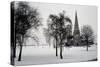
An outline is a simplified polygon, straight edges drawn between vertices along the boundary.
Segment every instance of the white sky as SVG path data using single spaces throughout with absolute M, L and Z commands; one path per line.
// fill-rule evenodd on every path
M 40 15 L 42 18 L 42 22 L 44 26 L 43 27 L 46 27 L 47 21 L 48 18 L 50 14 L 57 14 L 57 15 L 64 10 L 65 12 L 66 10 L 66 16 L 70 17 L 70 18 L 72 21 L 73 26 L 74 26 L 75 18 L 75 13 L 77 10 L 78 21 L 80 30 L 82 26 L 85 25 L 90 25 L 91 26 L 93 30 L 95 35 L 97 35 L 97 7 L 95 6 L 89 6 L 77 5 L 73 5 L 59 4 L 44 3 L 30 3 L 31 7 L 33 7 L 37 8 L 39 13 L 40 13 Z M 38 37 L 41 37 L 42 41 L 44 40 L 43 36 L 40 35 L 42 34 L 37 34 L 41 36 Z M 41 27 L 41 33 L 43 33 L 43 31 Z
M 75 13 L 77 10 L 78 22 L 80 27 L 84 26 L 82 25 L 87 25 L 87 24 L 91 26 L 96 34 L 97 30 L 97 7 L 95 6 L 88 6 L 78 5 L 74 5 L 60 4 L 45 3 L 30 3 L 32 7 L 33 7 L 37 8 L 40 13 L 40 15 L 43 19 L 42 18 L 42 22 L 45 26 L 47 24 L 47 20 L 49 15 L 52 14 L 58 14 L 64 10 L 66 11 L 66 16 L 70 17 L 72 21 L 72 22 L 74 26 L 75 17 Z

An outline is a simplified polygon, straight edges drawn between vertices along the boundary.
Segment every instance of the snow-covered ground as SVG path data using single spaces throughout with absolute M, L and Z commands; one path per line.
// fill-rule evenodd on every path
M 58 47 L 58 57 L 56 57 L 56 52 L 55 54 L 56 50 L 52 47 L 48 46 L 38 46 L 40 47 L 34 46 L 27 46 L 25 47 L 24 45 L 22 52 L 22 59 L 19 63 L 18 60 L 19 47 L 17 47 L 17 56 L 15 60 L 15 64 L 16 66 L 23 65 L 29 65 L 44 64 L 59 63 L 64 63 L 69 62 L 67 63 L 72 62 L 82 62 L 95 59 L 97 58 L 97 49 L 96 45 L 94 45 L 90 47 L 88 52 L 86 51 L 86 47 L 78 47 L 64 48 L 63 51 L 63 59 L 60 59 L 59 53 L 60 49 Z

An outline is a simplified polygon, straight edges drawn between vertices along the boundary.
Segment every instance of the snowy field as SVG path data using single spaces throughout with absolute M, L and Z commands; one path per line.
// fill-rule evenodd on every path
M 96 45 L 92 45 L 94 46 L 89 47 L 89 51 L 87 53 L 86 48 L 87 47 L 78 47 L 64 48 L 63 51 L 63 59 L 60 59 L 59 52 L 60 54 L 59 50 L 60 50 L 58 47 L 58 57 L 56 57 L 56 49 L 52 48 L 54 47 L 46 46 L 38 46 L 40 47 L 34 46 L 27 46 L 25 47 L 24 45 L 22 52 L 22 59 L 19 63 L 18 60 L 19 47 L 17 47 L 17 56 L 15 60 L 15 64 L 16 66 L 29 65 L 43 64 L 47 64 L 62 63 L 77 62 L 82 62 L 92 60 L 97 58 L 97 49 Z

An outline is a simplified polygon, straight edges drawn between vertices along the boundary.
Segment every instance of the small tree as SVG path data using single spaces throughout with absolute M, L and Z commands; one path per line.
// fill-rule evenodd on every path
M 93 38 L 93 31 L 91 27 L 92 26 L 86 25 L 84 25 L 81 30 L 81 34 L 84 38 L 85 42 L 86 40 L 87 45 L 87 49 L 86 49 L 88 52 L 89 40 L 89 39 Z
M 15 11 L 14 16 L 15 14 L 14 18 L 15 16 L 15 27 L 16 35 L 16 39 L 18 42 L 20 46 L 20 51 L 18 59 L 18 61 L 21 61 L 22 48 L 24 40 L 25 35 L 28 29 L 30 29 L 32 27 L 36 29 L 37 29 L 37 27 L 41 25 L 40 21 L 39 14 L 37 11 L 37 9 L 30 7 L 28 2 L 17 2 L 19 3 L 14 3 L 16 4 L 15 7 Z

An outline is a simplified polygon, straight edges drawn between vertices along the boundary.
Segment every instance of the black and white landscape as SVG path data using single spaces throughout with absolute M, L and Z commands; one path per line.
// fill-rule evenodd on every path
M 27 65 L 46 64 L 63 63 L 76 62 L 95 61 L 97 60 L 97 8 L 96 6 L 92 6 L 74 5 L 59 4 L 43 3 L 35 3 L 29 2 L 17 1 L 11 3 L 11 64 L 14 65 L 18 66 L 23 65 Z

